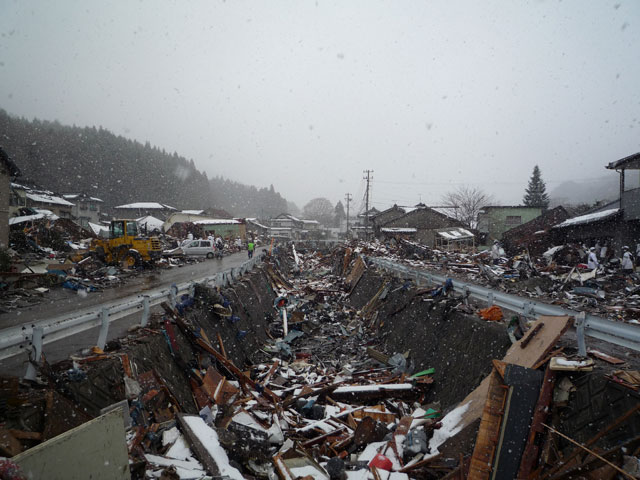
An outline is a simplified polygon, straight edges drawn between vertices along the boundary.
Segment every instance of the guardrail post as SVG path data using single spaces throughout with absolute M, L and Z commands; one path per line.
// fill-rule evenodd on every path
M 523 313 L 525 317 L 533 317 L 535 316 L 533 312 L 534 308 L 533 309 L 533 304 L 530 302 L 526 302 L 523 307 Z
M 464 285 L 462 289 L 464 301 L 464 304 L 468 306 L 469 304 L 469 287 L 466 285 Z
M 109 320 L 108 318 L 109 314 L 109 310 L 106 308 L 102 308 L 101 313 L 101 325 L 97 343 L 97 347 L 102 350 L 104 350 L 106 344 L 109 326 Z
M 494 305 L 494 296 L 493 292 L 488 292 L 487 297 L 487 304 L 489 307 Z
M 144 294 L 142 302 L 143 308 L 143 312 L 141 322 L 141 327 L 145 327 L 148 323 L 150 315 L 150 303 L 149 296 Z
M 171 307 L 175 307 L 175 306 L 177 302 L 177 293 L 178 289 L 176 284 L 175 283 L 171 285 L 169 292 L 169 298 Z
M 585 312 L 580 312 L 575 318 L 575 322 L 576 334 L 578 346 L 578 351 L 580 356 L 585 357 L 587 356 L 585 337 L 585 319 L 586 317 Z
M 24 378 L 32 381 L 36 380 L 36 371 L 35 364 L 40 364 L 42 354 L 43 338 L 43 327 L 34 327 L 32 333 L 32 350 L 30 353 L 30 361 L 27 368 Z
M 195 290 L 196 282 L 191 282 L 189 286 L 189 289 L 188 293 L 190 297 L 193 297 L 195 294 Z

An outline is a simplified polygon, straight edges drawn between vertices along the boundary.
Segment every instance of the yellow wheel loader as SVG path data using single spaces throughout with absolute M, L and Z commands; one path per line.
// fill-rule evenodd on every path
M 143 262 L 152 262 L 161 257 L 162 253 L 162 247 L 160 242 L 157 237 L 146 237 L 141 235 L 135 220 L 121 219 L 123 220 L 112 220 L 109 229 L 109 233 L 107 238 L 100 237 L 92 240 L 90 249 L 92 254 L 105 263 L 110 264 L 118 264 L 124 267 L 131 268 L 142 265 Z

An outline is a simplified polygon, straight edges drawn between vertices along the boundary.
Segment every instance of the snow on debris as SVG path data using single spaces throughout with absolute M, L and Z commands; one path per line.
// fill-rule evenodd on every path
M 45 215 L 40 213 L 40 214 L 22 216 L 14 217 L 9 218 L 9 225 L 14 225 L 26 222 L 28 222 L 45 218 Z
M 235 480 L 244 480 L 242 474 L 235 468 L 231 466 L 226 452 L 220 444 L 218 437 L 217 432 L 206 424 L 202 418 L 194 416 L 185 416 L 183 419 L 207 450 L 211 457 L 215 459 L 217 465 L 221 475 L 230 477 Z
M 109 227 L 108 227 L 90 222 L 88 222 L 88 225 L 92 231 L 95 235 L 100 235 L 100 232 L 103 231 L 107 232 L 109 231 Z
M 584 215 L 568 219 L 561 223 L 555 226 L 555 228 L 562 228 L 581 224 L 590 223 L 608 218 L 618 213 L 620 209 L 619 208 L 615 208 L 602 211 Z
M 434 434 L 429 443 L 429 447 L 431 454 L 437 453 L 438 447 L 451 437 L 457 434 L 462 428 L 460 424 L 463 415 L 468 409 L 471 402 L 466 403 L 457 407 L 446 415 L 442 420 L 442 426 L 440 429 L 434 430 Z
M 146 224 L 147 229 L 151 231 L 156 230 L 162 230 L 163 224 L 164 226 L 164 221 L 150 215 L 149 215 L 135 219 L 139 226 L 143 226 Z

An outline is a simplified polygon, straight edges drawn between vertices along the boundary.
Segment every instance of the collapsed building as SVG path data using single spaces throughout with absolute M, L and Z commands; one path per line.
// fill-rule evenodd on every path
M 564 338 L 574 319 L 567 317 L 543 317 L 530 321 L 514 314 L 507 322 L 484 320 L 466 296 L 453 290 L 450 283 L 423 285 L 410 276 L 393 276 L 375 268 L 370 258 L 390 254 L 383 246 L 363 245 L 342 246 L 324 253 L 290 245 L 277 246 L 265 264 L 228 287 L 199 286 L 173 304 L 166 303 L 153 322 L 100 349 L 89 350 L 56 364 L 41 363 L 39 381 L 34 384 L 3 376 L 0 387 L 0 455 L 10 458 L 0 467 L 27 478 L 227 478 L 333 479 L 360 478 L 399 480 L 411 478 L 609 478 L 637 476 L 640 447 L 639 357 L 636 352 L 620 350 L 617 356 L 593 349 L 589 358 L 576 358 L 575 343 Z M 434 255 L 406 241 L 401 247 L 424 257 Z

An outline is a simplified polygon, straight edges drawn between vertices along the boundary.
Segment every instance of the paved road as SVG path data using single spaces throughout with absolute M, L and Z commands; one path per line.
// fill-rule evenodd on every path
M 135 278 L 131 279 L 124 285 L 99 292 L 93 292 L 84 297 L 70 290 L 61 288 L 50 291 L 47 301 L 30 308 L 0 316 L 0 329 L 34 323 L 67 314 L 71 314 L 107 303 L 116 303 L 121 299 L 143 293 L 148 290 L 161 288 L 203 278 L 240 265 L 248 259 L 245 252 L 228 255 L 221 260 L 212 259 L 189 265 L 145 272 Z M 100 328 L 93 328 L 72 336 L 45 345 L 43 351 L 48 361 L 52 363 L 68 358 L 71 354 L 96 344 Z M 28 358 L 26 352 L 0 361 L 0 371 L 6 374 L 20 376 L 24 375 Z M 139 324 L 141 317 L 139 313 L 112 322 L 109 329 L 108 341 L 125 335 L 130 326 Z M 161 311 L 161 307 L 156 307 L 151 313 Z
M 181 283 L 199 279 L 240 265 L 248 259 L 245 251 L 226 256 L 222 259 L 206 259 L 198 263 L 163 269 L 152 270 L 143 272 L 137 276 L 126 280 L 124 285 L 97 292 L 92 292 L 85 296 L 80 296 L 75 291 L 57 287 L 46 294 L 44 301 L 34 306 L 0 315 L 0 330 L 17 325 L 30 324 L 67 313 L 72 313 L 78 310 L 116 301 L 119 299 L 160 287 L 169 286 L 174 283 Z

